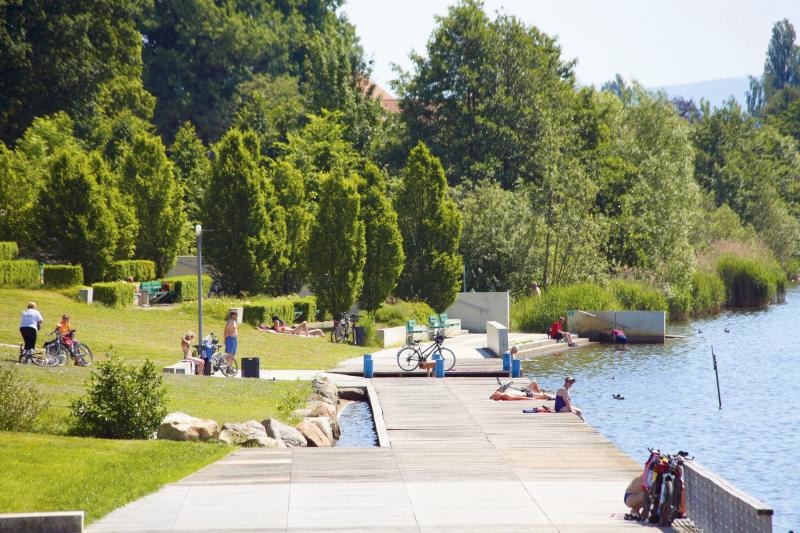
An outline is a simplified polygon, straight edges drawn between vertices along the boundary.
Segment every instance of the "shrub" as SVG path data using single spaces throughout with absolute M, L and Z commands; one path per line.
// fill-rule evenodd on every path
M 0 369 L 0 430 L 7 431 L 31 431 L 39 414 L 45 411 L 49 405 L 35 385 L 24 379 L 16 365 L 2 365 Z
M 779 284 L 783 286 L 785 282 L 785 278 L 779 268 L 771 264 L 728 255 L 721 258 L 717 264 L 717 270 L 725 285 L 726 291 L 726 302 L 729 307 L 765 307 L 772 299 L 776 295 Z
M 317 320 L 317 314 L 318 310 L 316 306 L 316 298 L 313 296 L 308 296 L 304 297 L 296 297 L 294 301 L 294 311 L 301 313 L 298 320 L 306 320 L 310 322 Z
M 686 320 L 690 313 L 692 305 L 692 297 L 690 289 L 684 289 L 682 290 L 676 290 L 668 291 L 667 300 L 669 311 L 669 320 L 679 321 Z
M 584 310 L 601 311 L 619 308 L 619 304 L 610 291 L 600 286 L 590 283 L 583 283 L 561 287 L 553 287 L 544 292 L 541 297 L 530 296 L 521 298 L 512 304 L 511 313 L 511 321 L 514 329 L 518 329 L 526 332 L 545 332 L 554 320 L 561 316 L 567 316 L 567 310 Z
M 9 260 L 13 260 L 17 258 L 18 254 L 18 247 L 17 243 L 12 241 L 13 242 L 0 242 L 0 260 L 4 261 Z
M 725 304 L 726 296 L 725 286 L 719 274 L 715 272 L 703 271 L 696 271 L 693 276 L 692 283 L 691 314 L 694 316 L 699 316 L 718 313 Z
M 372 315 L 366 312 L 362 312 L 359 317 L 357 326 L 364 328 L 364 346 L 375 347 L 379 347 L 377 336 L 377 329 L 374 318 Z
M 110 306 L 118 307 L 121 306 L 128 306 L 133 304 L 135 292 L 135 285 L 127 282 L 101 282 L 92 284 L 94 292 L 94 300 Z
M 39 285 L 40 281 L 39 264 L 34 260 L 4 260 L 0 262 L 0 287 L 28 288 L 32 288 Z
M 427 323 L 429 315 L 436 314 L 432 307 L 425 302 L 417 301 L 409 301 L 398 300 L 394 304 L 385 304 L 375 312 L 374 317 L 375 322 L 391 326 L 405 325 L 407 320 L 413 319 L 418 322 Z
M 45 286 L 49 288 L 61 288 L 72 287 L 82 285 L 83 281 L 83 268 L 79 265 L 44 265 L 43 277 Z
M 166 390 L 154 364 L 148 360 L 139 368 L 127 364 L 120 358 L 110 355 L 106 361 L 99 364 L 95 372 L 93 369 L 87 389 L 87 396 L 71 402 L 72 422 L 71 433 L 81 436 L 118 439 L 148 439 L 158 427 L 167 413 L 165 401 Z
M 176 295 L 178 302 L 189 301 L 196 301 L 198 293 L 197 279 L 197 275 L 188 275 L 184 276 L 179 276 L 161 280 L 170 284 L 170 288 Z M 203 289 L 205 293 L 211 286 L 212 280 L 211 276 L 203 275 Z
M 148 281 L 156 279 L 156 270 L 155 263 L 150 260 L 125 260 L 123 261 L 116 261 L 112 263 L 110 268 L 106 277 L 110 281 L 127 280 L 129 277 L 138 282 L 144 281 Z
M 645 311 L 667 311 L 668 307 L 667 300 L 662 293 L 643 282 L 630 280 L 614 280 L 609 285 L 609 289 L 615 298 L 619 303 L 622 309 L 626 310 Z
M 294 322 L 295 303 L 300 297 L 286 296 L 282 296 L 271 298 L 264 298 L 243 304 L 243 321 L 253 325 L 257 325 L 261 323 L 271 324 L 271 317 L 275 315 L 285 322 L 290 323 Z

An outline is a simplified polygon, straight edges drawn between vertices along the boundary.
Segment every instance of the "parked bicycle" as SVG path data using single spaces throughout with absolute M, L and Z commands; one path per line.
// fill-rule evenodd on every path
M 194 345 L 193 356 L 204 359 L 209 366 L 211 375 L 219 371 L 226 377 L 235 377 L 238 371 L 238 364 L 234 356 L 229 359 L 227 359 L 217 337 L 211 332 L 208 337 L 209 344 Z
M 20 343 L 19 352 L 19 364 L 25 364 L 32 363 L 38 366 L 49 367 L 57 366 L 59 362 L 58 358 L 47 353 L 46 351 L 38 352 L 34 349 L 30 350 L 24 350 L 24 343 Z
M 355 342 L 355 325 L 358 319 L 357 314 L 343 313 L 331 332 L 331 342 L 342 343 L 352 337 L 354 344 Z
M 58 329 L 54 329 L 49 335 L 55 335 L 55 339 L 45 342 L 43 347 L 45 352 L 52 356 L 57 358 L 59 364 L 64 364 L 68 361 L 69 357 L 73 358 L 77 366 L 90 366 L 93 361 L 93 354 L 90 348 L 84 343 L 79 342 L 75 337 L 76 330 L 70 330 L 69 333 L 62 335 L 58 333 Z
M 649 449 L 650 456 L 645 464 L 645 469 L 643 480 L 644 497 L 642 519 L 651 523 L 656 523 L 660 526 L 670 526 L 674 519 L 683 517 L 682 501 L 684 489 L 683 464 L 688 458 L 688 453 L 680 450 L 676 455 L 662 454 L 657 450 Z
M 444 362 L 444 370 L 449 371 L 454 367 L 456 360 L 454 353 L 449 349 L 442 346 L 445 338 L 443 334 L 437 333 L 434 337 L 434 342 L 423 350 L 419 345 L 419 341 L 413 340 L 411 344 L 404 347 L 397 353 L 397 362 L 401 369 L 405 371 L 412 371 L 418 367 L 421 362 L 426 362 L 429 357 L 439 353 Z

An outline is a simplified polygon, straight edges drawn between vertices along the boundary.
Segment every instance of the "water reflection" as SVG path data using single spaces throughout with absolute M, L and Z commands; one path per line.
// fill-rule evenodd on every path
M 727 312 L 715 318 L 699 320 L 684 324 L 668 324 L 668 333 L 686 336 L 681 339 L 669 339 L 665 345 L 628 345 L 626 349 L 605 345 L 566 352 L 560 355 L 542 357 L 523 363 L 523 369 L 547 388 L 554 390 L 561 385 L 566 374 L 572 374 L 577 380 L 571 391 L 574 402 L 582 408 L 587 421 L 634 458 L 646 460 L 648 445 L 667 451 L 688 450 L 701 463 L 775 509 L 773 524 L 777 532 L 800 526 L 800 481 L 796 473 L 796 460 L 800 455 L 800 396 L 797 343 L 800 306 L 800 289 L 793 287 L 787 295 L 787 303 L 766 310 Z M 711 352 L 712 346 L 717 356 L 723 409 L 719 409 Z M 625 400 L 613 399 L 614 393 L 623 396 Z

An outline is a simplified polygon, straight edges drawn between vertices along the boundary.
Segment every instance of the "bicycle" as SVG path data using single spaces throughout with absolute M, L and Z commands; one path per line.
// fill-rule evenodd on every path
M 645 465 L 645 475 L 643 479 L 644 498 L 642 520 L 657 523 L 661 526 L 670 526 L 675 518 L 682 517 L 683 479 L 683 464 L 688 458 L 688 453 L 680 450 L 676 455 L 662 454 L 657 450 L 649 449 L 650 455 Z
M 222 350 L 217 337 L 211 332 L 209 334 L 210 344 L 194 345 L 193 356 L 207 360 L 205 364 L 210 365 L 210 374 L 214 374 L 218 371 L 222 373 L 225 377 L 234 377 L 238 371 L 238 364 L 235 357 L 231 356 L 230 360 L 226 359 L 225 354 Z M 212 348 L 210 356 L 207 350 L 208 347 Z M 198 353 L 203 353 L 207 357 L 201 357 Z
M 353 337 L 353 341 L 355 344 L 355 325 L 358 319 L 357 315 L 349 313 L 342 313 L 342 314 L 339 320 L 336 324 L 331 332 L 331 342 L 339 343 L 343 343 L 351 336 Z
M 53 367 L 59 365 L 59 359 L 56 357 L 51 355 L 44 351 L 40 353 L 34 349 L 30 350 L 24 350 L 24 343 L 20 343 L 19 350 L 19 364 L 26 364 L 30 362 L 38 366 L 45 367 Z
M 55 339 L 44 343 L 44 351 L 58 359 L 59 364 L 63 364 L 68 360 L 68 356 L 73 357 L 79 366 L 90 366 L 93 361 L 93 354 L 90 348 L 85 344 L 78 341 L 75 337 L 76 330 L 71 330 L 68 334 L 64 335 L 57 334 L 57 329 L 52 331 L 49 335 L 55 335 Z
M 407 345 L 400 350 L 397 355 L 397 361 L 400 368 L 405 371 L 412 371 L 418 367 L 421 362 L 427 361 L 428 357 L 438 353 L 444 361 L 444 370 L 449 371 L 454 367 L 456 360 L 454 353 L 449 349 L 442 346 L 445 337 L 438 332 L 434 337 L 434 342 L 423 350 L 419 345 L 419 341 L 412 341 L 411 345 Z

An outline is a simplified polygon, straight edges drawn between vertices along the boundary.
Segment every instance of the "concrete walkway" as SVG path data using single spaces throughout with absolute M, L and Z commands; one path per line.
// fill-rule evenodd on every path
M 490 378 L 405 379 L 371 379 L 381 405 L 391 447 L 363 449 L 242 449 L 190 476 L 115 511 L 87 529 L 92 532 L 111 531 L 459 531 L 616 531 L 640 529 L 642 525 L 622 520 L 624 488 L 642 467 L 572 414 L 522 414 L 521 409 L 550 401 L 493 402 L 487 398 L 497 384 Z M 351 383 L 356 379 L 339 377 L 333 378 Z

